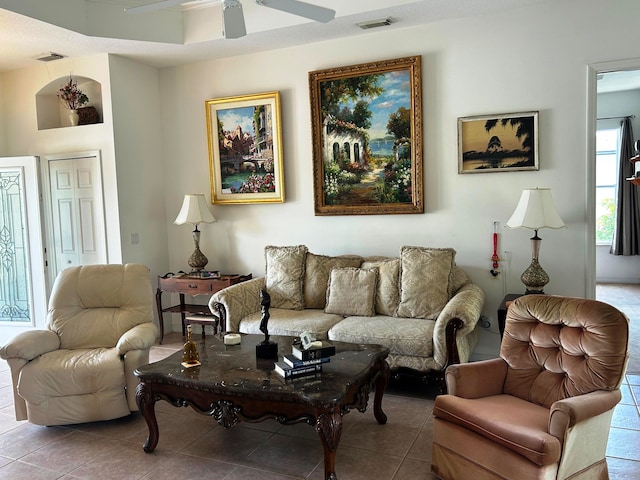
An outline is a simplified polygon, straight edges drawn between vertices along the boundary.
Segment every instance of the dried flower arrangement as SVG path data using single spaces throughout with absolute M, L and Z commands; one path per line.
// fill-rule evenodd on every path
M 76 110 L 86 104 L 89 100 L 88 96 L 79 89 L 78 90 L 77 82 L 69 75 L 69 81 L 62 87 L 58 91 L 57 95 L 66 108 L 70 110 Z

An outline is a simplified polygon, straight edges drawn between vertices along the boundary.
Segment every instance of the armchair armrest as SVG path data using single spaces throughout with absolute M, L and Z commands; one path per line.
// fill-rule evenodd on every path
M 476 326 L 481 314 L 485 299 L 485 295 L 482 289 L 478 286 L 472 283 L 468 283 L 459 289 L 447 303 L 437 318 L 433 333 L 434 358 L 436 365 L 440 368 L 447 366 L 452 355 L 458 359 L 458 352 L 448 352 L 446 333 L 448 323 L 452 320 L 456 320 L 461 324 L 456 327 L 456 336 L 464 336 L 472 332 Z
M 559 400 L 553 403 L 550 409 L 548 429 L 550 434 L 558 438 L 563 441 L 567 431 L 579 423 L 613 409 L 620 401 L 622 396 L 619 389 L 612 391 L 600 390 L 585 394 Z
M 120 355 L 124 355 L 128 352 L 134 350 L 145 350 L 150 348 L 155 342 L 158 336 L 158 329 L 156 325 L 150 322 L 137 325 L 127 331 L 121 336 L 116 345 L 116 349 Z
M 469 363 L 453 365 L 449 366 L 446 371 L 446 380 L 448 393 L 459 397 L 471 399 L 497 395 L 502 393 L 508 365 L 501 357 L 493 359 Z
M 60 349 L 60 340 L 57 334 L 50 330 L 32 330 L 20 333 L 6 344 L 0 348 L 0 357 L 6 360 L 17 358 L 29 361 L 45 353 Z
M 259 277 L 230 286 L 215 293 L 211 298 L 208 304 L 212 313 L 220 315 L 220 321 L 225 322 L 224 329 L 227 332 L 238 332 L 239 324 L 243 318 L 252 313 L 260 311 L 260 290 L 265 287 L 265 277 Z

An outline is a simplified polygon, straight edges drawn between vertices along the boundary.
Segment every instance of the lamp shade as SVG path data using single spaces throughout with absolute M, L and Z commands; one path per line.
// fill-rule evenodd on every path
M 216 220 L 211 213 L 207 206 L 204 194 L 186 194 L 180 211 L 174 222 L 175 224 L 180 225 L 187 223 L 197 225 L 200 223 L 214 223 Z
M 523 189 L 518 205 L 510 218 L 505 225 L 510 228 L 527 228 L 535 230 L 542 228 L 562 228 L 566 226 L 558 213 L 554 204 L 550 188 Z

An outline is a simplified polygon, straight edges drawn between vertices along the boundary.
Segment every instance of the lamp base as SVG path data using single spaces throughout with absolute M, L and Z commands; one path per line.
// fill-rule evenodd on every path
M 541 266 L 535 257 L 528 268 L 522 273 L 521 278 L 522 283 L 525 285 L 526 289 L 525 294 L 544 294 L 544 287 L 549 281 L 549 276 Z
M 197 272 L 202 271 L 208 262 L 208 258 L 201 252 L 199 246 L 200 236 L 200 232 L 196 223 L 193 233 L 193 237 L 195 246 L 195 250 L 189 258 L 187 264 L 192 268 L 192 272 Z
M 189 258 L 187 263 L 192 269 L 192 271 L 197 272 L 202 271 L 208 263 L 208 259 L 197 247 Z

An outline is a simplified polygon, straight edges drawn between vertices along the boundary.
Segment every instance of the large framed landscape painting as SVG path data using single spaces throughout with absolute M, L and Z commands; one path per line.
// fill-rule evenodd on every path
M 421 56 L 409 57 L 309 72 L 309 80 L 313 145 L 314 179 L 314 206 L 316 215 L 343 215 L 423 213 L 423 153 L 421 75 Z
M 209 155 L 211 195 L 212 204 L 283 203 L 285 198 L 279 92 L 265 93 L 205 100 Z
M 528 170 L 539 170 L 538 149 L 538 111 L 495 115 L 464 117 L 458 119 L 458 140 L 459 146 L 458 173 L 483 173 Z

